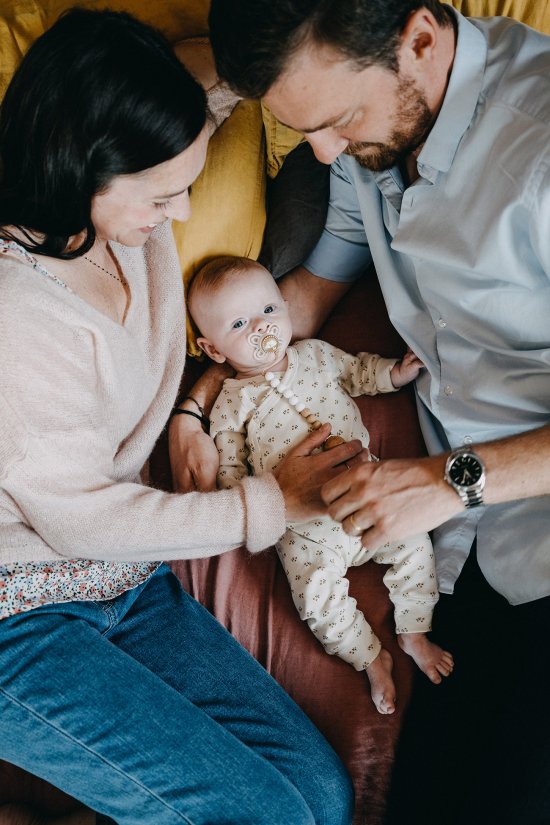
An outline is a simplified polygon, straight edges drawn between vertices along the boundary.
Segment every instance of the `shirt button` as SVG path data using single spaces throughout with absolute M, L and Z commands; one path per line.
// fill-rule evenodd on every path
M 452 396 L 453 394 L 453 389 L 450 385 L 446 385 L 444 388 L 444 392 L 446 396 Z
M 445 328 L 447 324 L 445 320 L 442 318 L 441 317 L 438 321 L 438 324 L 440 328 Z
M 473 443 L 473 439 L 470 435 L 466 435 L 463 439 L 463 443 L 465 444 L 469 444 Z

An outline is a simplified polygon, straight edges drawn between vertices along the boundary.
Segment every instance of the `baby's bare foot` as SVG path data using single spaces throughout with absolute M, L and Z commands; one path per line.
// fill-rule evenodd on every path
M 400 646 L 406 653 L 412 657 L 418 666 L 435 685 L 441 683 L 443 677 L 449 676 L 452 672 L 454 665 L 453 656 L 428 639 L 425 633 L 409 633 L 405 634 L 398 634 L 397 638 Z
M 392 673 L 393 661 L 389 652 L 382 648 L 379 654 L 373 662 L 365 669 L 371 686 L 371 697 L 378 711 L 382 714 L 392 714 L 395 710 L 396 693 L 394 683 L 391 674 Z

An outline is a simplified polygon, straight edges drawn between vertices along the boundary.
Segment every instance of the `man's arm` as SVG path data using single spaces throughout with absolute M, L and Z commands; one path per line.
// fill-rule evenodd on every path
M 400 540 L 409 535 L 434 529 L 465 508 L 458 495 L 443 479 L 447 453 L 420 459 L 393 459 L 374 464 L 364 464 L 356 466 L 324 485 L 322 495 L 332 517 L 343 524 L 344 530 L 356 536 L 355 526 L 364 529 L 362 541 L 365 547 L 374 549 L 388 541 Z M 550 424 L 539 429 L 501 440 L 472 446 L 485 463 L 487 476 L 483 499 L 487 505 L 550 494 Z
M 294 341 L 314 337 L 336 304 L 348 291 L 353 284 L 349 282 L 332 281 L 314 275 L 303 266 L 299 266 L 284 276 L 278 283 L 284 298 L 288 303 L 292 324 Z

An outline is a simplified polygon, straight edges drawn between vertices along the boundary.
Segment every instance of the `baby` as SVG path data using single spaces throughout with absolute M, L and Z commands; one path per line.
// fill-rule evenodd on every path
M 193 279 L 188 298 L 188 308 L 200 332 L 198 344 L 215 363 L 229 362 L 237 374 L 226 381 L 211 413 L 211 431 L 220 455 L 218 486 L 229 487 L 244 475 L 272 471 L 292 447 L 304 438 L 309 429 L 328 421 L 339 441 L 359 438 L 367 448 L 370 437 L 350 396 L 393 391 L 415 379 L 423 365 L 411 351 L 400 361 L 366 353 L 352 356 L 320 340 L 304 340 L 291 345 L 292 329 L 286 304 L 271 274 L 259 264 L 246 258 L 223 257 L 206 264 Z M 452 656 L 427 639 L 437 594 L 433 552 L 428 535 L 418 535 L 398 543 L 389 543 L 373 552 L 365 550 L 359 537 L 348 537 L 340 524 L 325 516 L 306 523 L 291 523 L 277 548 L 299 613 L 329 654 L 335 654 L 368 674 L 373 702 L 380 713 L 393 713 L 396 701 L 391 654 L 383 648 L 353 598 L 348 595 L 347 569 L 370 560 L 391 565 L 383 577 L 395 609 L 395 621 L 399 644 L 436 685 L 453 670 Z

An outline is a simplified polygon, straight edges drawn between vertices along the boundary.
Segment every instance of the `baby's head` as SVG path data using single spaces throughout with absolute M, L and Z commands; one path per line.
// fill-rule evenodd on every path
M 211 359 L 219 363 L 226 361 L 241 375 L 256 375 L 272 369 L 283 360 L 292 335 L 291 324 L 286 304 L 271 274 L 258 263 L 246 258 L 224 256 L 211 261 L 201 268 L 192 280 L 188 296 L 188 309 L 200 332 L 197 343 Z

